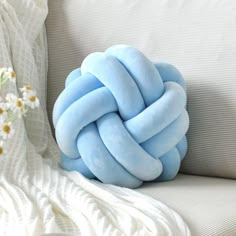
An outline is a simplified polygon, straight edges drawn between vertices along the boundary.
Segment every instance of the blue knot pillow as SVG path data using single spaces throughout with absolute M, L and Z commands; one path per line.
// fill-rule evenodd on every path
M 131 188 L 135 188 L 141 185 L 143 181 L 162 181 L 169 180 L 175 177 L 179 170 L 181 161 L 185 156 L 187 149 L 186 133 L 189 126 L 189 119 L 186 109 L 186 97 L 185 82 L 179 71 L 170 64 L 162 63 L 154 63 L 149 60 L 138 50 L 130 46 L 118 45 L 108 49 L 103 53 L 99 52 L 93 53 L 86 57 L 80 68 L 71 72 L 67 78 L 65 88 L 56 101 L 53 113 L 53 120 L 57 142 L 61 150 L 61 165 L 63 169 L 70 171 L 74 170 L 78 171 L 88 178 L 97 178 L 102 182 Z

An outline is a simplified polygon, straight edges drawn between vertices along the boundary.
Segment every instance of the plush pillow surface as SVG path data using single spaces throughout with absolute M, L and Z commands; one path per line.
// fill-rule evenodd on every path
M 185 156 L 187 149 L 186 133 L 189 125 L 189 119 L 186 109 L 186 99 L 185 83 L 180 73 L 174 66 L 164 63 L 153 63 L 138 50 L 132 47 L 124 45 L 117 45 L 107 49 L 104 53 L 96 52 L 88 55 L 82 63 L 81 67 L 71 72 L 66 81 L 66 87 L 56 101 L 53 113 L 53 121 L 56 133 L 56 138 L 62 152 L 61 165 L 66 170 L 76 170 L 90 178 L 96 177 L 106 183 L 134 188 L 140 186 L 143 181 L 163 181 L 173 179 L 179 171 L 181 161 Z

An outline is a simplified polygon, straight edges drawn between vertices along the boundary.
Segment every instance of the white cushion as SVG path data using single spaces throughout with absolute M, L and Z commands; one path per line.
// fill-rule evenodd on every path
M 193 236 L 231 236 L 236 235 L 236 203 L 235 199 L 236 191 L 236 181 L 209 177 L 200 177 L 180 174 L 174 181 L 159 183 L 146 184 L 137 190 L 163 202 L 178 212 L 184 219 L 187 223 Z
M 217 1 L 213 0 L 178 0 L 174 1 L 166 0 L 151 0 L 147 1 L 137 0 L 119 0 L 115 1 L 107 0 L 96 0 L 92 1 L 82 0 L 59 0 L 57 1 L 49 1 L 49 15 L 47 21 L 48 45 L 49 50 L 48 95 L 48 110 L 51 119 L 52 108 L 56 98 L 64 87 L 64 81 L 69 72 L 73 69 L 79 67 L 83 59 L 90 53 L 96 51 L 103 51 L 110 46 L 116 44 L 127 44 L 134 45 L 154 61 L 162 61 L 174 64 L 182 73 L 187 81 L 188 95 L 188 108 L 190 116 L 190 129 L 188 134 L 189 144 L 189 152 L 182 166 L 182 172 L 195 174 L 236 178 L 236 65 L 236 0 Z

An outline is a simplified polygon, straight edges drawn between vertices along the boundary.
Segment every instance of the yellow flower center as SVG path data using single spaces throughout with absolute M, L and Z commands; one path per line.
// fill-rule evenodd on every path
M 32 90 L 32 87 L 29 85 L 27 85 L 23 88 L 25 88 L 25 90 Z
M 29 96 L 29 100 L 32 102 L 35 102 L 36 100 L 36 96 Z
M 4 132 L 8 134 L 10 133 L 11 129 L 11 127 L 9 125 L 5 124 L 2 129 L 3 129 Z
M 16 74 L 13 70 L 12 72 L 11 70 L 10 75 L 12 78 L 16 78 Z
M 23 102 L 22 101 L 18 99 L 17 101 L 16 99 L 16 106 L 20 108 L 23 106 Z
M 1 116 L 4 112 L 4 111 L 1 107 L 0 109 L 0 114 Z
M 0 155 L 2 155 L 4 150 L 2 149 L 4 148 L 0 147 Z

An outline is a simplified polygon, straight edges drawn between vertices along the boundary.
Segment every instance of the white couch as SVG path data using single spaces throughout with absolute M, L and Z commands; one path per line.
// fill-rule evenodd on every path
M 236 138 L 236 117 L 234 113 L 236 109 L 236 85 L 234 81 L 236 77 L 236 43 L 235 24 L 236 15 L 233 10 L 236 9 L 235 1 L 184 1 L 143 1 L 139 0 L 121 1 L 96 0 L 92 1 L 80 0 L 49 0 L 49 14 L 47 20 L 47 27 L 49 58 L 48 85 L 48 112 L 51 117 L 53 103 L 64 86 L 64 81 L 68 73 L 73 69 L 79 66 L 85 56 L 91 52 L 102 50 L 114 44 L 122 43 L 135 45 L 143 51 L 154 60 L 166 60 L 176 65 L 182 72 L 187 81 L 189 101 L 188 105 L 191 125 L 188 135 L 189 143 L 189 151 L 185 161 L 182 166 L 181 172 L 174 181 L 159 183 L 148 183 L 137 190 L 163 202 L 177 211 L 189 225 L 192 235 L 199 236 L 236 236 L 236 180 L 236 154 L 235 146 Z

